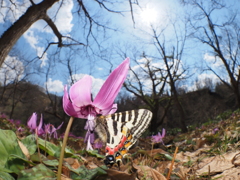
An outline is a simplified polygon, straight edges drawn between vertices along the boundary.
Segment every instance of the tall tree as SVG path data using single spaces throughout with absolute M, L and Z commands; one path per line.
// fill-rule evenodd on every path
M 47 46 L 44 51 L 44 54 L 51 45 L 56 45 L 60 48 L 65 46 L 76 45 L 88 45 L 81 42 L 67 35 L 63 35 L 59 30 L 54 21 L 53 18 L 48 15 L 48 11 L 52 6 L 58 2 L 60 3 L 59 9 L 64 3 L 68 3 L 67 0 L 43 0 L 39 3 L 35 3 L 34 0 L 24 1 L 15 1 L 1 0 L 0 11 L 5 12 L 9 12 L 5 15 L 9 17 L 9 13 L 15 15 L 15 10 L 22 9 L 25 7 L 26 11 L 1 35 L 0 42 L 0 68 L 12 48 L 23 34 L 36 22 L 39 20 L 44 20 L 51 29 L 57 38 L 57 42 L 49 42 Z M 90 11 L 90 3 L 93 7 L 93 5 L 98 6 L 104 11 L 115 13 L 122 13 L 114 9 L 118 9 L 112 5 L 114 2 L 96 0 L 89 2 L 89 0 L 74 0 L 76 7 L 76 11 L 83 23 L 84 30 L 82 34 L 86 33 L 85 36 L 88 39 L 91 35 L 95 39 L 95 35 L 99 32 L 93 30 L 94 26 L 105 30 L 108 27 L 94 18 L 96 17 Z M 131 11 L 133 2 L 130 0 L 129 1 Z M 107 7 L 111 5 L 111 8 Z M 2 17 L 3 20 L 6 17 Z M 11 7 L 14 6 L 13 10 Z M 3 14 L 1 12 L 1 17 Z M 117 0 L 116 5 L 117 7 Z
M 207 64 L 207 69 L 215 74 L 223 84 L 225 84 L 232 91 L 236 98 L 237 103 L 236 106 L 240 107 L 240 94 L 239 90 L 240 70 L 239 68 L 240 64 L 240 48 L 239 44 L 240 40 L 240 25 L 239 21 L 240 15 L 238 9 L 234 8 L 239 6 L 239 1 L 230 1 L 228 2 L 220 0 L 202 1 L 204 0 L 185 0 L 181 1 L 186 5 L 188 9 L 194 9 L 193 14 L 190 14 L 189 19 L 191 23 L 193 30 L 193 37 L 206 46 L 210 57 L 214 59 L 211 64 Z M 228 4 L 236 2 L 230 6 Z
M 138 64 L 130 69 L 131 73 L 129 79 L 128 77 L 124 84 L 125 89 L 143 101 L 144 103 L 138 104 L 139 108 L 146 108 L 150 109 L 153 113 L 153 117 L 150 126 L 150 132 L 158 132 L 158 127 L 162 124 L 164 119 L 171 104 L 171 98 L 167 94 L 166 90 L 167 76 L 164 69 L 157 68 L 153 65 L 156 65 L 155 61 L 149 58 L 148 59 L 144 53 L 142 59 L 134 61 Z
M 167 46 L 165 41 L 165 37 L 163 33 L 162 32 L 158 33 L 152 26 L 154 44 L 156 48 L 159 53 L 159 57 L 164 63 L 165 69 L 167 76 L 167 82 L 170 87 L 170 94 L 177 109 L 180 115 L 181 127 L 182 132 L 187 132 L 187 128 L 185 122 L 185 113 L 184 109 L 181 104 L 178 93 L 177 88 L 177 82 L 181 80 L 186 79 L 186 69 L 183 68 L 182 63 L 182 58 L 184 50 L 186 40 L 187 36 L 187 31 L 185 31 L 180 37 L 179 33 L 176 28 L 174 22 L 172 25 L 175 32 L 175 39 L 171 47 Z

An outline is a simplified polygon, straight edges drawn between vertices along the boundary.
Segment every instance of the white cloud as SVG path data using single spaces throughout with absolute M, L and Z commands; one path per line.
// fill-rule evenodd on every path
M 30 5 L 31 4 L 29 0 L 25 0 L 21 1 L 17 0 L 12 0 L 10 1 L 1 1 L 1 10 L 0 23 L 4 23 L 4 20 L 9 21 L 13 23 L 24 13 L 25 13 L 27 9 Z
M 190 91 L 194 91 L 205 87 L 211 88 L 211 90 L 214 90 L 216 84 L 220 82 L 219 78 L 215 75 L 211 73 L 212 74 L 208 74 L 205 73 L 198 75 L 197 79 L 193 84 L 192 86 L 188 86 L 188 90 Z
M 49 16 L 54 22 L 60 32 L 64 35 L 68 35 L 71 31 L 73 26 L 72 21 L 73 17 L 71 12 L 73 8 L 73 0 L 68 0 L 64 1 L 61 1 L 54 4 L 47 12 Z M 38 56 L 41 57 L 46 47 L 43 47 L 39 45 L 42 40 L 42 36 L 38 35 L 40 33 L 47 33 L 52 35 L 52 40 L 57 40 L 55 35 L 52 30 L 49 26 L 45 26 L 48 24 L 44 21 L 42 20 L 38 20 L 40 21 L 35 22 L 28 31 L 24 33 L 24 37 L 26 40 L 34 50 L 36 50 Z M 41 59 L 42 63 L 41 62 L 41 67 L 46 65 L 46 62 L 48 59 L 46 51 L 45 53 Z
M 32 48 L 36 50 L 37 56 L 41 57 L 42 55 L 44 56 L 40 59 L 42 61 L 41 66 L 41 67 L 46 65 L 46 61 L 48 60 L 47 56 L 47 52 L 44 53 L 44 55 L 43 55 L 44 49 L 45 51 L 44 47 L 39 47 L 38 44 L 40 39 L 41 39 L 34 30 L 35 29 L 30 28 L 27 32 L 24 33 L 24 36 L 26 40 L 30 45 Z
M 143 58 L 138 60 L 137 60 L 139 64 L 136 65 L 132 67 L 132 70 L 137 74 L 138 79 L 136 78 L 136 77 L 133 72 L 130 71 L 129 74 L 128 79 L 134 86 L 139 88 L 138 81 L 138 80 L 139 79 L 144 92 L 148 94 L 151 94 L 152 92 L 152 81 L 150 77 L 149 70 L 149 68 L 151 72 L 156 72 L 154 73 L 155 77 L 155 84 L 159 83 L 159 86 L 158 84 L 157 89 L 161 87 L 163 84 L 162 76 L 166 77 L 167 75 L 166 66 L 163 61 L 158 60 L 154 61 L 154 60 L 150 58 L 146 59 L 147 58 Z M 171 68 L 171 72 L 176 71 L 180 74 L 183 72 L 181 61 L 178 67 L 176 61 L 178 60 L 174 59 L 175 63 L 173 67 Z M 170 90 L 168 89 L 170 88 L 168 84 L 166 84 L 166 90 Z M 182 74 L 181 77 L 184 77 L 185 75 L 186 74 Z M 169 62 L 169 67 L 172 63 L 173 62 Z M 161 72 L 159 71 L 160 69 L 164 71 Z M 149 65 L 146 64 L 149 63 Z
M 47 86 L 48 91 L 54 93 L 59 93 L 63 92 L 64 88 L 62 81 L 58 80 L 52 80 L 50 77 L 46 83 L 45 81 L 45 86 Z
M 99 91 L 102 86 L 104 82 L 104 80 L 99 78 L 95 78 L 92 76 L 91 75 L 92 81 L 92 91 L 91 91 L 93 95 L 93 97 L 95 97 Z M 86 75 L 87 74 L 75 74 L 71 77 L 73 77 L 74 83 L 81 79 L 82 77 Z M 71 82 L 69 78 L 69 83 Z
M 223 65 L 222 61 L 217 57 L 214 56 L 209 54 L 210 53 L 205 53 L 203 59 L 204 57 L 204 61 L 205 60 L 211 65 L 209 66 L 214 66 L 212 67 L 217 68 Z
M 23 76 L 24 70 L 24 66 L 22 62 L 17 59 L 19 58 L 15 57 L 7 56 L 7 57 L 2 66 L 0 69 L 0 83 L 5 84 L 7 84 L 15 80 L 20 81 Z
M 71 12 L 74 4 L 73 5 L 73 0 L 67 0 L 65 1 L 61 1 L 57 3 L 56 3 L 48 10 L 48 14 L 54 21 L 59 31 L 63 33 L 67 33 L 71 32 L 73 25 L 71 22 L 72 22 L 73 17 Z M 57 15 L 55 21 L 53 18 L 56 14 L 57 11 Z M 49 32 L 49 29 L 48 30 Z M 52 33 L 52 30 L 51 31 Z

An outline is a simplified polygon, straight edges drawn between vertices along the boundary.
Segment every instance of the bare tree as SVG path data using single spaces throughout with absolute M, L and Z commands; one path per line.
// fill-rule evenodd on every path
M 167 77 L 162 69 L 156 69 L 153 65 L 153 60 L 149 59 L 143 54 L 143 58 L 139 61 L 135 61 L 138 65 L 130 68 L 131 74 L 129 78 L 125 81 L 124 86 L 126 90 L 132 93 L 137 97 L 142 100 L 142 103 L 138 104 L 138 108 L 148 108 L 153 112 L 153 116 L 150 127 L 151 132 L 157 132 L 158 128 L 163 122 L 164 119 L 171 104 L 171 98 L 168 97 L 165 89 Z
M 227 1 L 221 1 L 213 0 L 209 1 L 195 0 L 185 0 L 184 4 L 189 6 L 194 9 L 194 14 L 190 14 L 189 20 L 191 24 L 194 31 L 193 37 L 203 44 L 208 48 L 210 53 L 216 60 L 209 65 L 207 65 L 207 70 L 211 71 L 218 77 L 221 82 L 231 89 L 236 98 L 237 106 L 240 107 L 240 94 L 239 90 L 240 70 L 240 48 L 239 44 L 240 40 L 240 33 L 239 12 L 236 10 L 235 12 L 233 6 L 227 6 Z M 221 65 L 215 66 L 221 61 Z
M 15 15 L 14 10 L 10 7 L 20 8 L 24 8 L 20 6 L 27 6 L 25 11 L 22 16 L 15 21 L 1 36 L 0 41 L 0 67 L 1 67 L 6 57 L 9 53 L 12 48 L 18 40 L 33 24 L 39 20 L 44 20 L 51 29 L 57 38 L 57 42 L 49 42 L 42 55 L 40 58 L 43 57 L 44 53 L 48 50 L 51 45 L 56 45 L 60 48 L 66 46 L 77 45 L 88 45 L 88 40 L 91 36 L 96 41 L 95 33 L 93 29 L 95 27 L 102 28 L 103 30 L 110 29 L 100 22 L 95 19 L 95 17 L 90 12 L 89 2 L 88 0 L 84 1 L 85 0 L 75 0 L 74 2 L 77 6 L 76 11 L 83 23 L 84 30 L 82 33 L 83 35 L 86 31 L 87 44 L 85 44 L 75 39 L 70 36 L 66 36 L 62 35 L 54 22 L 54 20 L 50 18 L 47 12 L 52 6 L 58 2 L 60 3 L 60 9 L 63 3 L 67 3 L 66 0 L 42 0 L 40 3 L 36 4 L 33 0 L 29 0 L 29 2 L 21 2 L 23 3 L 13 1 L 1 0 L 0 3 L 0 10 L 6 11 Z M 121 14 L 121 12 L 114 9 L 117 7 L 113 6 L 113 2 L 95 0 L 90 2 L 94 4 L 94 5 L 99 6 L 104 11 L 112 13 L 117 13 Z M 137 3 L 137 1 L 132 2 L 132 0 L 129 0 L 130 8 L 131 13 L 132 11 L 132 5 Z M 4 5 L 10 3 L 7 7 Z M 107 7 L 111 5 L 111 8 Z
M 183 68 L 182 64 L 182 57 L 187 36 L 187 32 L 186 31 L 182 34 L 184 35 L 179 36 L 179 32 L 177 32 L 177 30 L 174 23 L 172 25 L 175 32 L 175 40 L 173 43 L 172 47 L 170 47 L 166 46 L 165 35 L 164 37 L 163 31 L 159 33 L 152 27 L 153 34 L 154 44 L 156 48 L 159 53 L 159 59 L 160 59 L 164 62 L 166 74 L 167 76 L 167 83 L 169 84 L 170 88 L 170 94 L 172 98 L 175 105 L 179 112 L 181 124 L 181 128 L 182 132 L 187 132 L 187 130 L 185 122 L 185 113 L 180 101 L 177 89 L 177 85 L 176 82 L 181 80 L 186 79 L 186 74 L 185 74 L 187 70 Z M 163 40 L 159 39 L 162 38 Z M 156 68 L 159 69 L 161 68 Z
M 149 99 L 144 101 L 153 112 L 153 118 L 151 126 L 152 131 L 158 127 L 160 122 L 162 121 L 158 121 L 160 112 L 159 110 L 160 106 L 164 109 L 163 117 L 165 116 L 169 108 L 173 108 L 177 109 L 178 115 L 180 121 L 179 125 L 182 131 L 183 132 L 187 132 L 186 124 L 185 122 L 186 118 L 184 108 L 179 97 L 178 90 L 178 83 L 188 78 L 187 70 L 183 65 L 183 56 L 186 40 L 188 36 L 186 29 L 187 29 L 187 23 L 180 23 L 184 30 L 180 30 L 177 28 L 178 24 L 176 21 L 171 22 L 163 28 L 156 28 L 151 24 L 151 33 L 150 31 L 151 42 L 147 45 L 152 47 L 157 51 L 146 54 L 145 51 L 142 56 L 144 60 L 139 60 L 144 64 L 137 64 L 142 69 L 136 73 L 136 69 L 134 66 L 131 70 L 135 78 L 134 81 L 131 81 L 131 75 L 130 78 L 125 85 L 126 90 L 132 93 L 138 97 L 143 99 L 147 98 Z M 146 84 L 149 80 L 148 86 L 151 91 L 146 94 Z M 173 32 L 170 37 L 168 33 L 169 29 Z M 165 108 L 160 104 L 165 103 Z M 166 105 L 166 97 L 168 102 Z

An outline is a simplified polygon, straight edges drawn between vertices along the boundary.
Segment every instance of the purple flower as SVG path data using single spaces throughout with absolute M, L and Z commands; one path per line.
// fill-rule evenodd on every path
M 57 131 L 58 130 L 60 129 L 64 122 L 63 122 L 56 128 L 51 124 L 50 123 L 46 125 L 44 125 L 45 134 L 49 134 L 50 138 L 53 133 L 53 137 L 57 139 L 58 138 Z
M 218 131 L 220 130 L 218 128 L 214 128 L 212 133 L 215 134 L 216 134 L 217 130 Z
M 7 116 L 3 113 L 1 113 L 0 118 L 6 118 Z
M 113 103 L 127 75 L 129 67 L 129 58 L 126 58 L 109 76 L 103 85 L 93 101 L 92 102 L 91 95 L 91 89 L 92 81 L 91 77 L 87 75 L 77 82 L 71 86 L 68 95 L 67 85 L 64 89 L 63 104 L 64 111 L 70 116 L 79 118 L 88 119 L 85 126 L 85 130 L 87 130 L 87 133 L 85 137 L 85 141 L 88 141 L 87 149 L 92 149 L 91 144 L 94 139 L 93 131 L 94 131 L 95 124 L 94 120 L 97 115 L 105 115 L 114 113 L 117 109 L 117 105 Z
M 21 120 L 15 120 L 15 124 L 18 126 L 21 124 Z
M 42 129 L 43 123 L 42 114 L 40 120 L 38 127 L 37 124 L 37 114 L 35 113 L 33 113 L 30 119 L 29 119 L 27 124 L 31 131 L 37 133 L 35 134 L 40 135 L 44 134 L 44 130 Z
M 166 132 L 164 128 L 163 127 L 162 134 L 162 136 L 159 131 L 158 134 L 154 136 L 152 136 L 152 141 L 153 143 L 157 143 L 161 142 L 163 145 L 164 143 L 162 139 L 165 137 Z
M 93 146 L 95 149 L 99 149 L 102 148 L 103 144 L 101 141 L 97 141 L 99 142 L 95 142 L 93 145 Z
M 14 124 L 14 120 L 13 119 L 9 119 L 9 122 L 13 124 Z
M 22 133 L 24 129 L 21 127 L 20 127 L 16 130 L 21 133 L 21 131 Z

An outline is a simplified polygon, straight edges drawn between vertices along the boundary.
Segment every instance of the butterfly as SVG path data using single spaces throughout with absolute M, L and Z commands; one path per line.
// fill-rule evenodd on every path
M 135 143 L 149 125 L 152 118 L 152 112 L 148 110 L 144 109 L 140 109 L 138 110 L 134 110 L 122 112 L 117 113 L 105 116 L 101 116 L 97 117 L 96 122 L 95 130 L 99 136 L 102 141 L 106 143 L 106 157 L 104 163 L 108 166 L 112 167 L 116 162 L 120 167 L 120 162 L 122 162 L 122 159 L 126 156 L 128 151 Z

